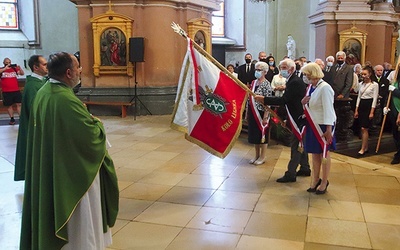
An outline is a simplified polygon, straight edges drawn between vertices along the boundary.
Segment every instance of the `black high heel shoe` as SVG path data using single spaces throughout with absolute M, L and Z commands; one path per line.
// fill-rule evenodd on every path
M 366 150 L 362 153 L 358 152 L 357 155 L 361 157 L 361 156 L 365 156 L 368 152 L 369 154 L 369 150 Z
M 321 184 L 322 180 L 320 179 L 319 179 L 315 187 L 313 188 L 310 187 L 310 188 L 305 191 L 309 192 L 316 192 L 317 191 L 317 187 Z
M 319 190 L 317 189 L 315 193 L 317 195 L 325 194 L 329 185 L 329 181 L 327 181 L 327 184 L 325 189 L 323 190 Z

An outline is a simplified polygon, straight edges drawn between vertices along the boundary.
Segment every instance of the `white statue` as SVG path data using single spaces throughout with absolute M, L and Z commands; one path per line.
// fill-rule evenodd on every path
M 293 59 L 291 60 L 295 60 L 296 56 L 296 45 L 295 41 L 291 35 L 288 35 L 288 40 L 286 45 L 287 47 L 287 52 L 288 50 L 287 54 L 288 58 Z

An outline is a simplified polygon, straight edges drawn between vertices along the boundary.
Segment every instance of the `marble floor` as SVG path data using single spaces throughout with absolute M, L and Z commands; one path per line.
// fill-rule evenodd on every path
M 328 193 L 319 196 L 305 192 L 310 182 L 310 177 L 299 177 L 295 183 L 283 184 L 275 182 L 285 171 L 290 155 L 290 149 L 278 144 L 268 146 L 268 158 L 265 164 L 258 166 L 247 164 L 253 153 L 253 147 L 246 142 L 246 134 L 240 137 L 229 155 L 224 159 L 217 158 L 185 140 L 183 134 L 169 129 L 171 116 L 139 116 L 135 122 L 132 117 L 122 119 L 118 117 L 102 117 L 112 146 L 110 152 L 115 162 L 119 179 L 120 195 L 120 209 L 117 222 L 113 230 L 113 243 L 109 249 L 259 249 L 400 249 L 400 165 L 390 166 L 392 154 L 377 155 L 356 159 L 332 153 L 332 168 Z M 13 166 L 18 126 L 0 126 L 0 249 L 18 249 L 24 182 L 13 182 Z

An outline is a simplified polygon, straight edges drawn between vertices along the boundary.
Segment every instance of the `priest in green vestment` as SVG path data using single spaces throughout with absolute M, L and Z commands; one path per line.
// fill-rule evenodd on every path
M 103 249 L 111 244 L 111 234 L 110 229 L 115 223 L 118 211 L 119 194 L 116 174 L 113 162 L 106 149 L 106 137 L 104 128 L 101 121 L 91 115 L 83 104 L 74 94 L 72 89 L 80 80 L 81 69 L 77 60 L 73 55 L 63 52 L 50 55 L 48 62 L 48 70 L 50 78 L 38 92 L 33 102 L 28 130 L 26 162 L 25 187 L 22 216 L 20 249 Z
M 28 126 L 30 114 L 30 109 L 35 96 L 38 90 L 43 86 L 44 82 L 44 77 L 48 74 L 47 65 L 47 60 L 43 56 L 39 55 L 34 55 L 29 58 L 28 64 L 32 72 L 32 74 L 26 77 L 26 81 L 23 92 L 22 97 L 21 112 L 19 122 L 18 137 L 17 142 L 15 163 L 14 180 L 16 181 L 25 180 L 25 164 L 26 156 L 27 136 Z

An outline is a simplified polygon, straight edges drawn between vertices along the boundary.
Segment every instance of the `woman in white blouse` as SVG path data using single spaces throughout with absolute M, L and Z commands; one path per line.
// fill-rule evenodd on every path
M 377 103 L 379 91 L 379 85 L 371 80 L 371 76 L 373 72 L 371 67 L 365 67 L 362 69 L 361 76 L 363 77 L 363 81 L 359 88 L 358 96 L 356 106 L 354 117 L 359 119 L 359 123 L 361 127 L 361 133 L 362 143 L 360 151 L 358 153 L 359 156 L 362 156 L 368 153 L 368 139 L 369 135 L 368 130 L 372 123 L 374 115 L 375 108 Z
M 302 101 L 304 107 L 307 120 L 306 130 L 305 151 L 312 154 L 312 182 L 310 187 L 306 192 L 313 192 L 318 195 L 326 193 L 329 183 L 328 178 L 330 171 L 331 161 L 329 151 L 335 149 L 334 127 L 336 120 L 336 116 L 334 108 L 334 92 L 331 86 L 322 79 L 324 75 L 319 65 L 315 63 L 309 63 L 301 69 L 303 76 L 303 81 L 309 85 L 305 96 Z
M 275 96 L 280 97 L 282 97 L 285 89 L 286 87 L 286 78 L 284 77 L 279 73 L 279 74 L 273 76 L 272 82 L 271 83 L 271 87 L 273 88 Z
M 234 71 L 234 65 L 233 64 L 229 64 L 227 67 L 227 69 L 233 76 L 237 78 L 238 76 L 239 75 L 235 72 Z

